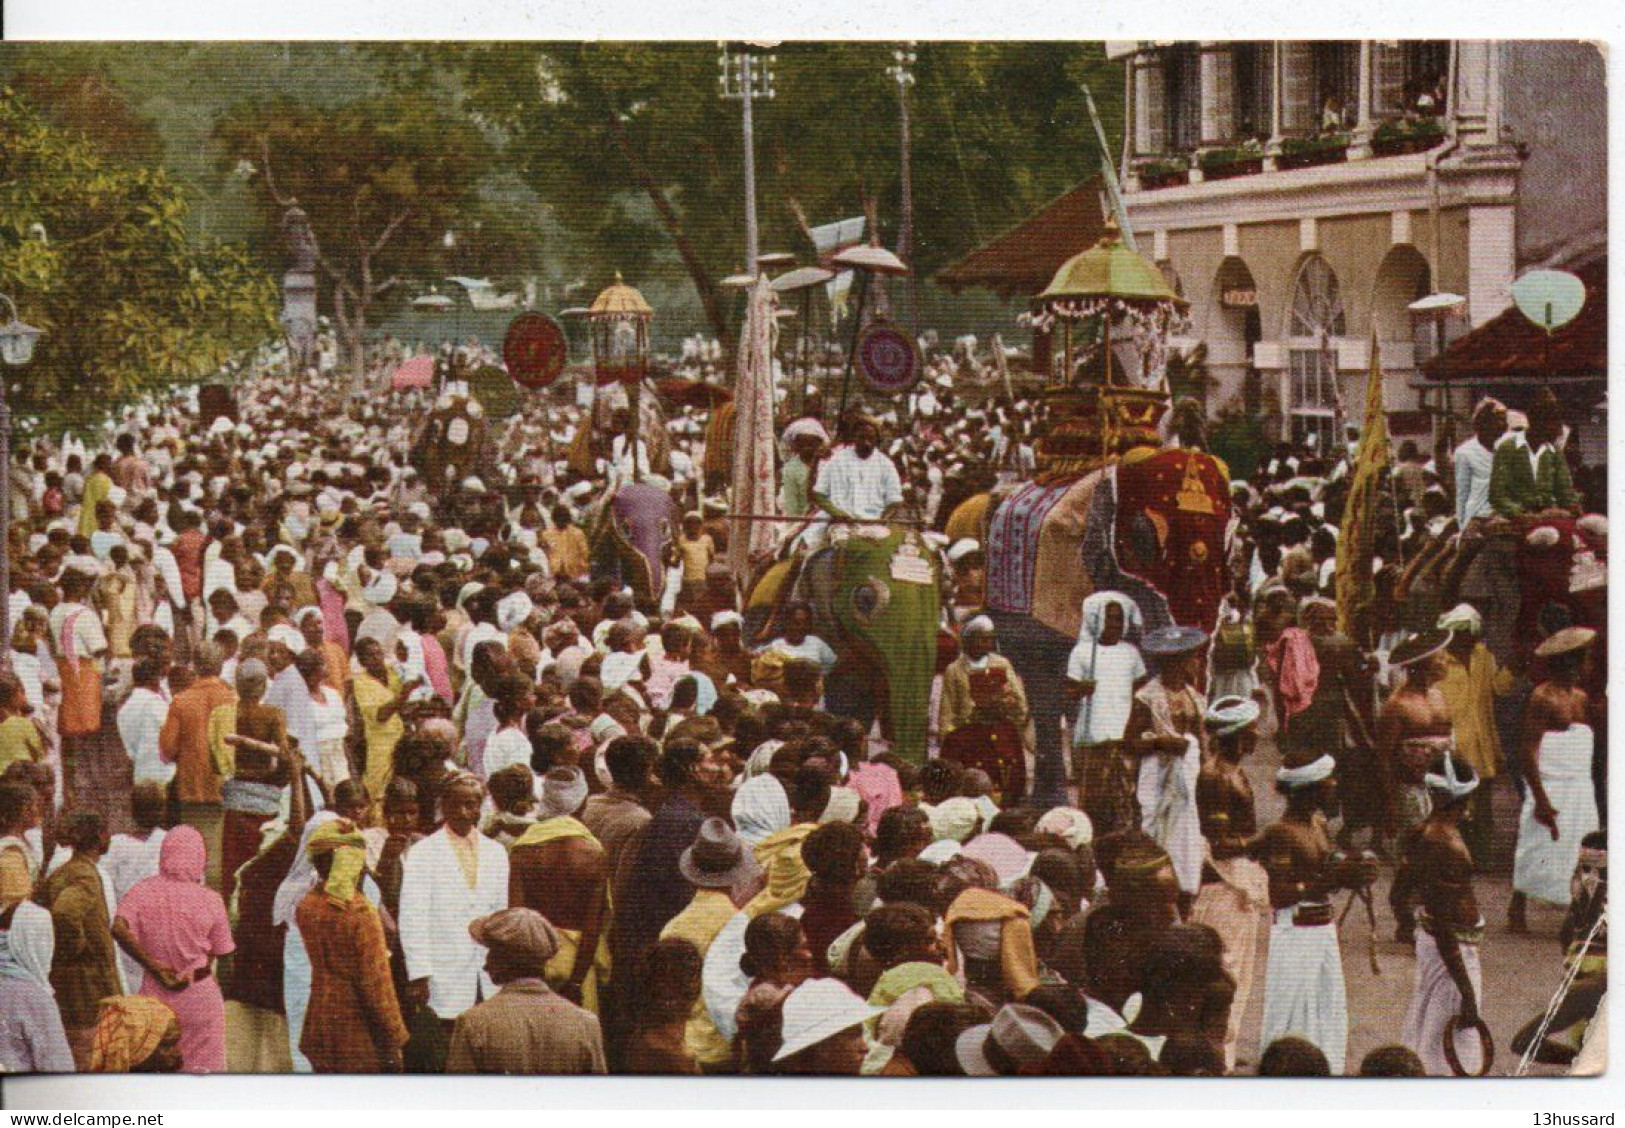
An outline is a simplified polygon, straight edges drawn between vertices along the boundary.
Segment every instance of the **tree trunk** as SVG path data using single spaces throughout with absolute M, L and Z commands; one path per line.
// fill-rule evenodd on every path
M 634 178 L 645 192 L 659 215 L 687 270 L 703 304 L 711 328 L 731 359 L 734 346 L 729 323 L 716 287 L 685 231 L 680 217 L 662 189 L 655 181 L 644 163 L 633 151 L 620 119 L 612 109 L 606 116 L 618 149 L 627 161 Z

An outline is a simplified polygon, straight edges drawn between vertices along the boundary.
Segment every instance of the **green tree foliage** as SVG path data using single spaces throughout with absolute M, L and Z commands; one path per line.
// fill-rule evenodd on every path
M 79 136 L 103 155 L 133 164 L 156 165 L 162 160 L 163 144 L 154 123 L 138 113 L 104 70 L 90 67 L 46 68 L 36 69 L 25 67 L 10 77 L 9 86 L 52 125 Z
M 173 382 L 198 379 L 220 369 L 234 356 L 276 335 L 275 286 L 240 248 L 190 238 L 186 228 L 187 202 L 164 173 L 111 160 L 82 135 L 49 125 L 13 89 L 0 90 L 0 290 L 15 299 L 23 319 L 47 331 L 28 368 L 6 373 L 17 412 L 68 420 L 90 408 Z
M 429 45 L 417 46 L 419 66 L 396 71 L 411 83 L 430 73 L 460 70 L 470 105 L 503 133 L 508 157 L 573 237 L 578 252 L 601 282 L 616 268 L 639 278 L 662 243 L 675 251 L 717 333 L 728 335 L 728 307 L 715 290 L 715 279 L 741 267 L 743 254 L 742 144 L 738 103 L 719 99 L 717 50 L 704 42 Z M 1080 84 L 1090 84 L 1111 138 L 1120 134 L 1122 73 L 1096 43 L 921 43 L 912 97 L 916 267 L 926 276 L 1098 169 L 1099 155 L 1087 118 Z M 805 228 L 843 216 L 867 213 L 886 242 L 895 243 L 900 188 L 897 87 L 887 72 L 893 45 L 861 42 L 786 43 L 777 49 L 777 98 L 755 106 L 762 247 L 811 251 Z M 645 197 L 650 207 L 634 210 L 627 190 Z
M 445 233 L 463 227 L 481 207 L 477 188 L 490 171 L 493 151 L 471 118 L 431 94 L 403 91 L 323 109 L 287 98 L 242 103 L 228 111 L 217 125 L 222 172 L 240 171 L 257 186 L 253 198 L 260 220 L 258 242 L 264 255 L 282 266 L 278 232 L 287 203 L 295 200 L 306 211 L 320 248 L 319 271 L 331 289 L 335 324 L 355 371 L 363 369 L 365 337 L 377 307 L 400 295 L 402 282 L 444 265 Z

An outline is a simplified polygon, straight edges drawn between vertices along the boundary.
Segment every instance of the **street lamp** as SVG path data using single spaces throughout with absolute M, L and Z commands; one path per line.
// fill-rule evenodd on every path
M 759 271 L 758 253 L 759 247 L 757 218 L 752 106 L 755 99 L 773 99 L 775 95 L 773 68 L 777 56 L 750 44 L 731 45 L 722 42 L 719 46 L 719 93 L 723 100 L 740 100 L 742 109 L 743 158 L 745 187 L 746 245 L 746 268 L 753 278 Z
M 654 312 L 638 289 L 624 283 L 617 271 L 615 282 L 596 297 L 587 311 L 597 385 L 619 383 L 627 388 L 632 426 L 629 438 L 633 481 L 639 480 L 642 469 L 638 463 L 637 447 L 642 433 L 641 388 L 648 371 L 650 355 L 650 327 Z
M 6 477 L 0 484 L 0 601 L 0 669 L 11 669 L 10 562 L 11 504 L 11 484 L 12 462 L 10 446 L 11 415 L 6 393 L 6 380 L 0 376 L 0 468 Z M 42 330 L 26 324 L 18 318 L 15 304 L 9 296 L 0 295 L 9 311 L 9 320 L 0 327 L 0 359 L 9 367 L 20 367 L 29 363 Z

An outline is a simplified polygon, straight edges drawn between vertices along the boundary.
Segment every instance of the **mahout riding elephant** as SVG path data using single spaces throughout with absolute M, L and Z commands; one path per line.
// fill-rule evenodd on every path
M 1199 450 L 1140 447 L 1117 461 L 1086 473 L 1041 478 L 984 498 L 969 498 L 950 519 L 949 529 L 964 530 L 962 516 L 982 508 L 981 537 L 987 562 L 986 612 L 995 622 L 1000 650 L 1023 679 L 1036 731 L 1035 805 L 1042 807 L 1065 802 L 1065 772 L 1061 721 L 1069 706 L 1064 689 L 1067 660 L 1079 636 L 1083 600 L 1095 591 L 1116 590 L 1136 601 L 1148 630 L 1177 623 L 1212 632 L 1225 588 L 1226 535 L 1230 512 L 1228 473 L 1222 462 Z
M 937 666 L 942 574 L 936 553 L 914 527 L 881 524 L 837 529 L 830 546 L 801 557 L 778 561 L 763 572 L 752 588 L 746 609 L 746 637 L 758 646 L 772 640 L 781 610 L 790 599 L 805 600 L 814 610 L 814 632 L 837 652 L 837 665 L 825 680 L 825 701 L 829 712 L 871 722 L 878 717 L 895 753 L 918 764 L 926 759 L 928 703 Z

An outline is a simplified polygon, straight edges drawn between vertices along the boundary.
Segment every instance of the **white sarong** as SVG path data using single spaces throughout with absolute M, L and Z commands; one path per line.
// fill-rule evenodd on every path
M 1419 1055 L 1428 1076 L 1453 1076 L 1444 1050 L 1447 1025 L 1460 1013 L 1462 1002 L 1461 995 L 1438 949 L 1436 940 L 1421 927 L 1415 933 L 1416 966 L 1414 986 L 1402 1041 Z M 1482 1044 L 1476 1032 L 1463 1031 L 1456 1039 L 1456 1049 L 1463 1067 L 1469 1076 L 1476 1075 L 1482 1067 Z M 1478 998 L 1482 1001 L 1481 969 L 1478 944 L 1460 944 L 1460 952 L 1470 981 Z
M 1309 1040 L 1325 1054 L 1333 1076 L 1344 1074 L 1348 1024 L 1346 988 L 1335 924 L 1300 926 L 1293 924 L 1293 909 L 1277 909 L 1270 934 L 1265 1006 L 1260 1045 L 1264 1049 L 1279 1038 L 1293 1036 Z
M 1201 764 L 1200 746 L 1196 737 L 1186 734 L 1186 752 L 1176 756 L 1155 755 L 1144 757 L 1139 766 L 1137 796 L 1142 814 L 1142 830 L 1168 851 L 1181 891 L 1194 896 L 1200 891 L 1202 866 L 1206 853 L 1206 843 L 1201 833 L 1196 798 L 1196 784 Z
M 1570 902 L 1570 881 L 1577 861 L 1582 837 L 1600 827 L 1592 779 L 1593 731 L 1588 725 L 1572 724 L 1564 731 L 1544 733 L 1539 750 L 1539 770 L 1548 799 L 1557 812 L 1558 838 L 1554 841 L 1549 830 L 1535 821 L 1533 795 L 1526 792 L 1521 812 L 1514 864 L 1513 887 L 1516 892 L 1563 907 Z

